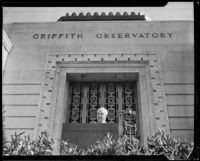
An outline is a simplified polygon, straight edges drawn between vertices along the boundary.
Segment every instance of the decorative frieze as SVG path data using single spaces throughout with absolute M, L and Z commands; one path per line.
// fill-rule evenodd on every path
M 93 14 L 89 12 L 85 13 L 81 12 L 79 14 L 74 12 L 70 15 L 69 13 L 66 13 L 66 15 L 59 18 L 58 21 L 109 21 L 126 20 L 138 20 L 136 21 L 140 20 L 144 21 L 146 20 L 145 15 L 141 15 L 141 14 L 139 11 L 137 14 L 134 12 L 130 12 L 132 13 L 125 12 L 121 14 L 120 12 L 116 12 L 115 15 L 113 12 L 109 12 L 107 15 L 105 12 L 100 13 L 96 12 Z

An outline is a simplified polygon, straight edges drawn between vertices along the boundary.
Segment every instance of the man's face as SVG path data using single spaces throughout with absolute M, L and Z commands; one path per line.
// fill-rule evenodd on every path
M 106 117 L 107 117 L 104 112 L 100 110 L 100 111 L 97 112 L 97 121 L 101 123 L 101 122 L 105 122 L 106 121 Z

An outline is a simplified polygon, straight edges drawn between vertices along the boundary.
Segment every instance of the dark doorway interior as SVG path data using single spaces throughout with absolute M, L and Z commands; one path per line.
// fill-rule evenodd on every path
M 125 110 L 131 110 L 133 114 L 126 114 L 124 118 L 127 123 L 133 125 L 132 129 L 127 131 L 128 134 L 130 132 L 133 136 L 138 136 L 138 132 L 137 128 L 138 124 L 137 111 L 137 96 L 136 75 L 124 74 L 125 75 L 107 74 L 89 74 L 87 75 L 76 74 L 68 76 L 69 82 L 69 101 L 67 109 L 66 121 L 63 125 L 62 135 L 62 139 L 70 139 L 71 142 L 77 145 L 82 148 L 85 148 L 95 143 L 98 139 L 102 139 L 108 131 L 112 134 L 114 138 L 118 137 L 118 126 L 119 120 L 118 115 L 118 111 Z M 97 123 L 97 116 L 96 118 L 97 110 L 97 109 L 101 107 L 105 107 L 108 111 L 107 124 L 101 124 Z

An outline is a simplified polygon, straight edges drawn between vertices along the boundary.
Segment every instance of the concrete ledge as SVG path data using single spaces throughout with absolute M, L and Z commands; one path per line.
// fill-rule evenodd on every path
M 113 137 L 116 138 L 118 137 L 118 126 L 119 125 L 110 123 L 104 124 L 98 123 L 94 123 L 86 124 L 88 123 L 85 123 L 81 124 L 63 124 L 62 139 L 64 140 L 68 140 L 69 138 L 69 142 L 78 145 L 79 148 L 84 148 L 91 147 L 89 146 L 95 144 L 97 140 L 102 139 L 106 136 L 106 133 L 110 132 Z M 80 139 L 80 135 L 83 138 L 85 139 Z

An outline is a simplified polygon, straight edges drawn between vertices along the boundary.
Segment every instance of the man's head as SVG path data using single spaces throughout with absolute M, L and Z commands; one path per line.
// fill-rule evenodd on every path
M 98 109 L 97 112 L 97 119 L 98 123 L 106 123 L 106 119 L 108 114 L 108 110 L 106 108 L 102 107 Z

